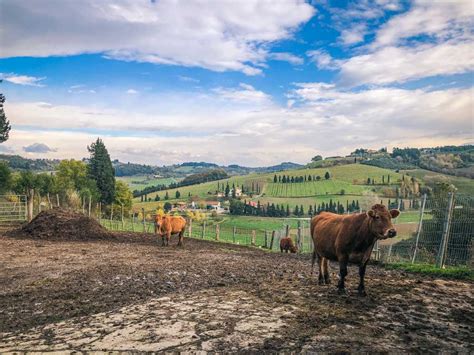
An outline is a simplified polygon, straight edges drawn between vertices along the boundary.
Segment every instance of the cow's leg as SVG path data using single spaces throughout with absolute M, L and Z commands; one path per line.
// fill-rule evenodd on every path
M 171 239 L 171 233 L 172 232 L 168 233 L 167 238 L 167 245 L 168 247 Z
M 181 232 L 179 234 L 178 246 L 183 246 L 184 232 L 184 230 L 181 230 Z
M 328 260 L 329 259 L 325 258 L 323 260 L 323 272 L 324 280 L 325 284 L 330 284 L 330 279 L 328 265 Z
M 316 255 L 316 251 L 313 251 L 312 257 L 311 270 L 311 276 L 313 275 L 313 271 L 316 258 L 317 254 Z
M 347 275 L 347 270 L 348 258 L 344 256 L 339 258 L 340 273 L 340 277 L 338 285 L 338 293 L 341 294 L 346 294 L 345 285 L 345 278 Z
M 324 284 L 323 267 L 323 257 L 322 257 L 318 255 L 318 264 L 319 270 L 318 279 L 318 283 L 319 285 L 323 285 Z
M 280 247 L 281 253 L 285 252 L 284 251 L 283 247 Z
M 358 288 L 358 292 L 359 296 L 366 296 L 364 278 L 365 280 L 366 264 L 367 263 L 364 263 L 359 266 L 359 270 L 360 282 Z
M 165 235 L 162 235 L 162 246 L 165 246 Z

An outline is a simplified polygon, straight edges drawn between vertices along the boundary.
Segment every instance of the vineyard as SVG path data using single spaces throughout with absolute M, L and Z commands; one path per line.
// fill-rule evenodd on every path
M 356 185 L 343 181 L 331 179 L 332 180 L 310 181 L 299 183 L 269 183 L 266 185 L 265 194 L 269 196 L 280 197 L 300 197 L 348 194 L 354 194 L 359 195 L 366 191 L 367 187 L 360 185 Z

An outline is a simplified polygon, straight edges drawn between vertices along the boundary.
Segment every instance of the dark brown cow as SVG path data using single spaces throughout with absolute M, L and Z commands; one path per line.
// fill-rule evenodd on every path
M 365 296 L 364 277 L 367 263 L 370 258 L 375 242 L 379 239 L 391 238 L 396 236 L 396 231 L 393 226 L 391 220 L 399 215 L 399 210 L 394 209 L 389 211 L 386 207 L 380 204 L 375 204 L 368 212 L 348 215 L 339 215 L 327 212 L 323 212 L 311 220 L 311 231 L 314 247 L 312 262 L 312 271 L 316 257 L 318 257 L 319 271 L 319 284 L 330 283 L 328 268 L 328 260 L 339 262 L 340 270 L 340 279 L 338 285 L 338 293 L 345 293 L 344 281 L 347 274 L 347 263 L 353 263 L 359 266 L 360 283 L 358 289 L 359 295 Z
M 290 250 L 291 253 L 295 253 L 297 252 L 297 248 L 294 243 L 294 242 L 291 237 L 288 236 L 283 238 L 280 241 L 280 249 L 282 254 L 285 251 L 287 254 Z
M 183 245 L 184 234 L 186 226 L 186 220 L 181 216 L 175 216 L 165 215 L 163 216 L 157 215 L 155 219 L 155 233 L 161 235 L 162 241 L 162 246 L 168 245 L 172 234 L 178 234 L 179 238 L 178 243 L 178 247 Z

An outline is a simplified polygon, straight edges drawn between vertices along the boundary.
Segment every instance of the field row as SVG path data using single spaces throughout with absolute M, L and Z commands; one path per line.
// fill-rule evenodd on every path
M 280 197 L 303 197 L 323 195 L 350 194 L 360 194 L 367 190 L 367 187 L 359 185 L 354 185 L 345 181 L 330 179 L 331 180 L 309 181 L 302 183 L 269 183 L 266 185 L 265 194 L 269 196 Z

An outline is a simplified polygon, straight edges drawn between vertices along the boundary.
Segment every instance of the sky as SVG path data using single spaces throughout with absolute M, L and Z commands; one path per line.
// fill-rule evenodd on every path
M 123 161 L 159 165 L 196 161 L 253 166 L 271 165 L 286 161 L 305 163 L 318 153 L 324 156 L 345 155 L 357 148 L 405 147 L 474 144 L 474 1 L 431 1 L 367 0 L 356 1 L 240 0 L 181 0 L 36 0 L 32 1 L 0 0 L 0 91 L 6 96 L 5 111 L 12 125 L 10 140 L 0 145 L 0 153 L 17 154 L 31 158 L 82 158 L 87 156 L 87 146 L 99 136 L 103 139 L 112 158 Z

